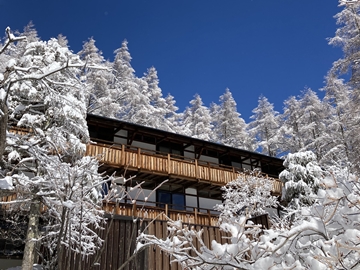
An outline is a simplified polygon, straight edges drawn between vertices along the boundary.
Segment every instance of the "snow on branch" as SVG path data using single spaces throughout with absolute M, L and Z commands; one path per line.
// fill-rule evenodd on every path
M 268 229 L 262 230 L 256 225 L 246 222 L 250 213 L 234 211 L 229 216 L 228 209 L 224 208 L 226 218 L 222 219 L 219 226 L 227 235 L 222 242 L 213 240 L 209 247 L 204 244 L 202 233 L 206 228 L 199 230 L 185 225 L 180 221 L 168 221 L 168 236 L 164 239 L 160 239 L 153 235 L 141 233 L 138 238 L 138 249 L 151 245 L 155 245 L 170 255 L 173 261 L 181 264 L 185 269 L 267 269 L 271 270 L 290 269 L 314 269 L 318 270 L 335 269 L 355 269 L 359 266 L 360 250 L 360 219 L 358 203 L 360 199 L 360 191 L 359 178 L 348 173 L 347 169 L 332 167 L 322 173 L 316 181 L 321 182 L 322 189 L 319 189 L 313 203 L 309 205 L 302 205 L 298 215 L 286 215 L 281 217 L 282 221 Z
M 0 54 L 2 54 L 11 43 L 23 40 L 27 39 L 26 38 L 25 36 L 16 37 L 11 33 L 10 28 L 11 27 L 7 27 L 5 30 L 7 37 L 7 38 L 4 45 L 0 50 Z

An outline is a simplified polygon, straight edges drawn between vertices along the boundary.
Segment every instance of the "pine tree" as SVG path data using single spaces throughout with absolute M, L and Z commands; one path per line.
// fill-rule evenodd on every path
M 261 150 L 261 153 L 266 154 L 270 156 L 276 156 L 279 148 L 278 141 L 278 130 L 280 125 L 278 112 L 274 111 L 274 106 L 270 103 L 266 97 L 260 95 L 258 102 L 258 106 L 252 112 L 255 114 L 250 117 L 254 120 L 249 124 L 250 129 L 249 130 L 250 134 L 255 137 Z
M 300 123 L 301 111 L 301 107 L 300 103 L 296 97 L 292 96 L 284 101 L 284 111 L 281 117 L 281 127 L 279 131 L 280 135 L 280 148 L 282 152 L 287 153 L 294 153 L 299 151 L 304 148 L 305 145 L 301 136 L 300 129 L 301 128 Z
M 316 156 L 318 161 L 320 161 L 326 152 L 325 143 L 330 140 L 327 135 L 326 130 L 325 121 L 331 117 L 329 110 L 326 110 L 326 104 L 321 101 L 318 97 L 316 93 L 310 89 L 303 90 L 303 92 L 299 100 L 300 106 L 301 108 L 299 120 L 300 127 L 299 134 L 304 142 L 304 150 L 312 151 Z
M 305 205 L 310 205 L 315 202 L 317 193 L 320 187 L 321 182 L 320 180 L 323 175 L 323 171 L 318 164 L 315 154 L 310 151 L 300 152 L 292 154 L 288 154 L 284 162 L 285 170 L 280 173 L 279 178 L 284 184 L 282 192 L 282 202 L 289 205 L 291 207 L 296 209 Z
M 360 144 L 360 113 L 359 109 L 360 97 L 360 68 L 358 58 L 359 60 L 360 46 L 360 2 L 357 0 L 341 0 L 339 5 L 345 8 L 335 16 L 339 25 L 342 25 L 337 30 L 335 36 L 329 40 L 329 44 L 339 46 L 341 46 L 344 54 L 344 57 L 334 62 L 332 67 L 329 72 L 328 77 L 328 89 L 331 88 L 338 79 L 351 77 L 348 81 L 345 82 L 346 86 L 349 90 L 345 93 L 351 92 L 350 103 L 349 101 L 347 112 L 347 120 L 341 127 L 343 130 L 343 137 L 346 141 L 342 145 L 345 151 L 345 154 L 354 165 L 353 169 L 358 170 L 360 162 L 360 150 L 355 146 Z
M 204 106 L 200 95 L 196 94 L 193 100 L 190 101 L 191 106 L 186 108 L 185 113 L 184 111 L 183 116 L 182 125 L 184 130 L 184 134 L 192 137 L 208 141 L 210 141 L 211 137 L 212 128 L 211 123 L 211 119 L 209 109 L 205 106 Z
M 68 47 L 68 42 L 67 37 L 61 34 L 60 33 L 57 37 L 58 42 L 60 46 L 64 47 Z
M 177 133 L 181 133 L 180 130 L 179 124 L 180 118 L 177 112 L 178 108 L 179 109 L 175 104 L 176 102 L 174 98 L 171 94 L 169 94 L 165 97 L 166 105 L 166 111 L 165 118 L 169 121 L 171 129 L 173 132 Z
M 218 122 L 218 121 L 220 106 L 214 102 L 212 102 L 209 109 L 211 118 L 211 124 L 213 128 L 212 137 L 211 139 L 213 142 L 220 143 L 220 139 L 221 140 L 219 136 L 222 135 L 218 132 L 220 129 L 220 122 Z
M 237 112 L 236 103 L 229 89 L 226 89 L 225 93 L 220 97 L 220 104 L 218 110 L 213 114 L 215 118 L 215 132 L 217 133 L 217 137 L 220 143 L 234 147 L 243 149 L 248 150 L 254 150 L 255 146 L 254 141 L 248 134 L 246 130 L 247 126 L 244 120 L 241 118 L 239 113 Z
M 117 91 L 113 87 L 114 77 L 110 63 L 106 61 L 102 55 L 102 52 L 96 47 L 94 38 L 90 38 L 87 42 L 84 43 L 83 48 L 78 54 L 82 60 L 86 63 L 82 76 L 83 81 L 86 85 L 86 89 L 88 102 L 88 113 L 92 113 L 108 117 L 115 117 L 120 110 L 120 106 L 117 99 Z M 86 67 L 91 65 L 97 67 L 96 69 Z
M 131 57 L 127 46 L 128 42 L 124 40 L 121 47 L 115 51 L 116 55 L 114 60 L 113 67 L 115 78 L 115 84 L 114 82 L 117 97 L 120 107 L 117 117 L 122 120 L 144 125 L 150 125 L 150 117 L 154 111 L 150 103 L 150 98 L 148 94 L 148 83 L 142 78 L 137 78 L 135 75 L 135 71 L 131 65 Z
M 328 139 L 325 146 L 327 151 L 323 158 L 322 163 L 327 164 L 331 164 L 335 161 L 339 164 L 346 166 L 353 161 L 352 146 L 351 139 L 354 121 L 352 118 L 351 108 L 352 104 L 352 91 L 348 85 L 344 83 L 343 79 L 334 78 L 333 76 L 327 76 L 327 84 L 325 88 L 326 92 L 324 99 L 324 104 L 326 104 L 330 115 L 330 117 L 324 121 L 326 126 L 326 132 Z
M 155 128 L 164 130 L 169 131 L 174 131 L 172 124 L 165 115 L 168 113 L 167 106 L 168 105 L 166 101 L 163 97 L 161 88 L 159 86 L 159 81 L 155 67 L 151 67 L 145 75 L 143 79 L 145 80 L 148 86 L 147 90 L 147 95 L 153 110 L 149 119 L 147 125 Z

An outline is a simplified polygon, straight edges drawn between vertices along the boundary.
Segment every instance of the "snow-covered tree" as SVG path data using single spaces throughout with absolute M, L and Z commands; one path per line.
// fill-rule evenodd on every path
M 325 88 L 326 92 L 324 99 L 324 102 L 327 106 L 330 118 L 324 120 L 326 127 L 326 133 L 329 139 L 323 143 L 327 150 L 326 154 L 322 157 L 322 163 L 328 164 L 335 160 L 340 164 L 347 166 L 352 161 L 351 144 L 351 137 L 353 121 L 350 110 L 351 106 L 351 88 L 345 84 L 343 79 L 334 78 L 333 76 L 327 76 L 327 84 Z
M 326 119 L 331 118 L 331 111 L 328 110 L 327 104 L 322 102 L 318 97 L 316 93 L 310 89 L 306 89 L 300 97 L 299 101 L 301 110 L 299 120 L 300 129 L 299 131 L 301 136 L 304 143 L 304 150 L 312 151 L 316 156 L 317 160 L 321 160 L 323 156 L 326 151 L 326 144 L 329 140 L 326 131 Z
M 243 149 L 248 150 L 254 150 L 255 146 L 254 141 L 248 134 L 246 129 L 247 125 L 240 115 L 237 111 L 236 103 L 229 89 L 226 89 L 224 94 L 220 96 L 220 106 L 213 110 L 212 114 L 214 118 L 214 131 L 218 140 L 217 142 L 234 147 Z
M 166 112 L 165 116 L 167 120 L 171 123 L 171 129 L 176 133 L 181 133 L 180 130 L 179 125 L 180 117 L 177 112 L 179 108 L 175 105 L 176 102 L 173 96 L 169 93 L 168 94 L 165 98 L 166 104 Z
M 276 156 L 279 149 L 278 138 L 279 134 L 278 133 L 280 123 L 278 112 L 274 111 L 274 106 L 270 103 L 266 97 L 260 95 L 258 102 L 258 106 L 252 112 L 255 114 L 250 117 L 254 120 L 249 123 L 249 131 L 250 135 L 256 138 L 257 142 L 261 149 L 261 153 L 266 154 L 270 156 Z
M 337 30 L 335 36 L 329 40 L 329 44 L 342 47 L 344 55 L 340 60 L 335 61 L 327 76 L 327 91 L 332 88 L 334 90 L 340 86 L 339 80 L 344 79 L 344 86 L 342 90 L 345 93 L 350 93 L 350 97 L 346 112 L 342 117 L 345 121 L 338 127 L 343 129 L 343 137 L 345 141 L 336 144 L 345 150 L 345 154 L 349 159 L 350 162 L 354 164 L 353 169 L 359 172 L 360 154 L 359 150 L 356 146 L 360 144 L 360 113 L 359 109 L 360 95 L 360 68 L 359 64 L 360 32 L 359 24 L 360 20 L 360 1 L 356 0 L 342 0 L 338 2 L 344 9 L 336 15 L 337 22 L 340 26 Z
M 79 79 L 83 62 L 66 47 L 59 44 L 57 40 L 24 42 L 22 38 L 15 38 L 8 27 L 7 31 L 8 39 L 0 50 L 0 55 L 11 42 L 23 42 L 24 52 L 17 58 L 9 59 L 4 73 L 0 73 L 1 109 L 1 132 L 0 136 L 1 164 L 1 182 L 8 182 L 8 190 L 17 193 L 17 198 L 12 207 L 14 213 L 26 213 L 29 219 L 22 269 L 32 269 L 35 255 L 35 245 L 47 243 L 45 247 L 49 252 L 50 256 L 42 259 L 50 267 L 61 267 L 64 250 L 68 249 L 86 256 L 94 253 L 100 246 L 102 241 L 93 229 L 100 227 L 104 219 L 100 206 L 100 195 L 101 183 L 105 181 L 97 171 L 97 161 L 84 155 L 89 138 L 86 120 L 86 100 L 84 86 Z M 45 227 L 45 231 L 38 231 L 41 205 L 46 206 L 41 215 L 43 219 L 48 221 L 49 226 Z M 17 128 L 22 128 L 21 132 L 16 134 Z M 18 206 L 22 211 L 16 211 Z M 16 131 L 8 132 L 11 128 Z
M 182 116 L 182 125 L 183 129 L 182 133 L 188 136 L 208 141 L 210 141 L 211 137 L 212 129 L 211 122 L 211 118 L 209 110 L 203 103 L 200 95 L 196 94 L 193 100 L 190 101 L 190 107 L 187 107 Z
M 173 131 L 173 124 L 166 116 L 169 112 L 167 107 L 168 105 L 166 99 L 163 97 L 161 88 L 159 86 L 159 81 L 156 69 L 152 67 L 148 69 L 148 70 L 143 79 L 145 80 L 148 86 L 147 91 L 147 95 L 149 98 L 150 104 L 152 107 L 153 112 L 151 113 L 151 117 L 149 117 L 147 125 L 155 128 L 164 130 L 169 131 Z
M 350 75 L 350 80 L 349 82 L 356 92 L 359 92 L 360 74 L 359 57 L 360 49 L 360 30 L 359 26 L 360 18 L 360 1 L 356 0 L 339 0 L 340 6 L 345 7 L 335 17 L 337 20 L 337 24 L 340 25 L 336 32 L 334 37 L 329 40 L 329 44 L 342 47 L 344 57 L 334 62 L 329 74 L 333 74 L 336 76 L 340 76 L 349 73 Z
M 115 51 L 115 59 L 113 63 L 113 67 L 115 78 L 115 86 L 117 98 L 120 105 L 120 110 L 117 115 L 117 118 L 126 121 L 139 124 L 146 125 L 150 122 L 150 118 L 154 110 L 150 103 L 150 98 L 148 94 L 148 85 L 145 79 L 135 77 L 135 71 L 131 65 L 131 57 L 127 46 L 128 42 L 124 40 L 121 47 Z
M 248 174 L 242 174 L 235 180 L 229 183 L 225 186 L 221 188 L 223 192 L 223 203 L 215 206 L 215 209 L 221 212 L 220 217 L 220 221 L 225 221 L 240 215 L 258 216 L 256 215 L 266 214 L 266 208 L 275 207 L 277 206 L 277 197 L 271 195 L 273 183 L 271 179 L 264 177 L 258 172 L 255 171 Z
M 166 239 L 159 239 L 154 236 L 141 233 L 138 238 L 138 249 L 150 245 L 155 245 L 170 255 L 172 260 L 178 262 L 186 269 L 252 269 L 265 269 L 269 270 L 292 269 L 302 270 L 309 269 L 321 270 L 332 269 L 357 269 L 360 264 L 359 240 L 360 236 L 360 221 L 358 203 L 360 196 L 359 178 L 349 174 L 348 170 L 342 168 L 332 167 L 326 172 L 325 177 L 317 179 L 323 186 L 318 193 L 312 205 L 302 207 L 298 216 L 292 223 L 282 223 L 280 219 L 271 229 L 261 230 L 259 226 L 247 223 L 248 216 L 242 215 L 229 219 L 219 225 L 222 230 L 227 233 L 228 242 L 224 244 L 219 243 L 213 240 L 208 247 L 204 242 L 202 236 L 202 230 L 197 230 L 193 227 L 189 228 L 180 221 L 168 221 L 168 235 Z
M 299 121 L 301 114 L 300 105 L 299 101 L 296 97 L 292 96 L 284 101 L 284 111 L 282 115 L 281 127 L 279 131 L 281 137 L 280 140 L 280 148 L 282 152 L 287 153 L 294 153 L 300 151 L 305 146 L 300 133 L 300 125 Z
M 68 42 L 67 37 L 62 34 L 59 34 L 57 37 L 58 42 L 60 46 L 64 47 L 68 47 Z
M 111 63 L 108 62 L 103 58 L 102 53 L 95 45 L 95 40 L 91 38 L 86 42 L 84 43 L 83 48 L 78 54 L 82 60 L 86 63 L 83 70 L 82 79 L 86 86 L 86 90 L 88 102 L 88 113 L 91 113 L 114 118 L 120 110 L 120 105 L 118 101 L 118 93 L 114 86 L 113 82 L 115 78 L 111 68 Z M 87 65 L 95 65 L 99 68 L 95 69 L 87 68 Z
M 288 204 L 296 208 L 302 205 L 307 205 L 312 204 L 315 200 L 316 195 L 320 187 L 321 179 L 323 171 L 319 165 L 318 166 L 316 155 L 310 151 L 300 152 L 292 154 L 288 154 L 284 162 L 285 170 L 280 173 L 279 178 L 284 184 L 282 191 L 282 199 L 283 203 Z

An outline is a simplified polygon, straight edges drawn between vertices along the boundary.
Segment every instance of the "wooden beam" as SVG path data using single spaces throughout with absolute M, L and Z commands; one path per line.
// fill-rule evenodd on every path
M 204 147 L 201 147 L 199 152 L 197 153 L 196 154 L 196 150 L 195 148 L 195 159 L 199 159 L 202 154 L 202 153 L 204 149 Z M 197 154 L 199 155 L 197 156 L 196 157 Z
M 162 142 L 167 139 L 167 136 L 164 136 L 159 139 L 157 137 L 156 139 L 155 142 L 156 140 L 156 145 L 160 144 Z

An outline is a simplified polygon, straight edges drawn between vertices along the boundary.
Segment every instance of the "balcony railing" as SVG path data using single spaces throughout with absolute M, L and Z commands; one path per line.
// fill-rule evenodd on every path
M 141 201 L 137 201 L 137 203 L 130 204 L 126 203 L 104 202 L 103 206 L 106 213 L 112 213 L 116 215 L 127 216 L 135 218 L 155 220 L 168 220 L 169 218 L 173 220 L 181 220 L 185 224 L 191 224 L 211 226 L 218 226 L 218 214 L 213 213 L 213 210 L 194 207 L 184 207 L 185 210 L 179 210 L 171 209 L 171 205 L 165 204 L 161 204 L 165 207 L 157 207 L 145 205 Z
M 87 145 L 86 155 L 97 157 L 103 163 L 115 167 L 126 167 L 127 169 L 138 170 L 155 174 L 172 176 L 185 179 L 194 180 L 201 182 L 207 182 L 214 185 L 222 186 L 236 179 L 239 175 L 245 172 L 240 172 L 237 168 L 199 160 L 171 154 L 165 154 L 152 150 L 142 149 L 138 147 L 103 143 L 93 143 Z M 282 183 L 277 179 L 269 177 L 273 182 L 273 186 L 272 191 L 274 195 L 281 195 Z M 9 132 L 20 135 L 26 135 L 29 131 L 21 128 L 13 127 Z
M 116 203 L 112 201 L 107 202 L 103 201 L 103 209 L 106 213 L 135 218 L 155 220 L 168 220 L 169 218 L 173 220 L 182 220 L 184 224 L 191 224 L 211 226 L 217 226 L 218 220 L 218 215 L 214 213 L 214 210 L 201 208 L 184 206 L 184 210 L 179 210 L 171 209 L 172 205 L 160 203 L 150 202 L 154 205 L 163 205 L 163 207 L 151 206 L 145 204 L 149 202 L 146 202 L 138 200 L 136 203 Z M 4 211 L 12 211 L 12 202 L 16 201 L 18 195 L 14 194 L 8 196 L 0 197 L 0 209 Z M 41 212 L 46 211 L 46 207 L 41 206 Z M 26 202 L 22 203 L 26 205 Z
M 155 151 L 138 148 L 139 147 L 120 145 L 99 144 L 88 144 L 86 154 L 92 156 L 97 157 L 102 163 L 116 167 L 125 167 L 130 170 L 138 170 L 155 174 L 163 175 L 167 175 L 175 177 L 209 183 L 222 186 L 236 179 L 239 175 L 245 172 L 239 172 L 236 168 L 203 161 L 195 159 L 171 155 L 172 154 L 161 154 Z M 273 188 L 272 190 L 274 195 L 280 195 L 282 184 L 278 179 L 270 178 L 273 182 Z

